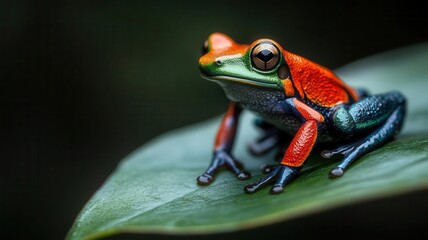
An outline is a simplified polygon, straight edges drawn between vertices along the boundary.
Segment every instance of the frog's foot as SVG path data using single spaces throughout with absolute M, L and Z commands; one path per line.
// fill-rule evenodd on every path
M 219 151 L 214 153 L 213 159 L 210 165 L 206 171 L 202 175 L 197 178 L 198 185 L 209 185 L 214 181 L 216 172 L 222 168 L 226 168 L 233 172 L 239 180 L 245 180 L 250 178 L 251 174 L 243 169 L 243 167 L 241 163 L 235 159 L 228 153 L 224 151 Z
M 350 157 L 352 152 L 360 143 L 360 141 L 357 141 L 337 148 L 333 150 L 325 150 L 321 152 L 321 156 L 324 158 L 329 159 L 339 157 L 344 159 L 344 160 Z M 342 176 L 346 167 L 342 166 L 339 165 L 330 171 L 329 176 L 332 178 L 334 178 Z
M 263 132 L 263 136 L 250 143 L 248 146 L 249 151 L 254 155 L 261 155 L 265 153 L 266 153 L 274 148 L 279 145 L 282 139 L 282 131 L 272 125 L 258 118 L 255 122 L 256 126 L 260 128 Z
M 244 191 L 247 193 L 253 193 L 259 190 L 268 184 L 276 180 L 275 184 L 273 186 L 270 191 L 271 194 L 277 194 L 283 192 L 284 186 L 295 178 L 301 169 L 303 167 L 293 167 L 285 165 L 279 164 L 274 168 L 270 167 L 270 171 L 268 175 L 263 178 L 259 181 L 255 183 L 245 186 Z
M 339 154 L 344 155 L 339 165 L 330 171 L 329 176 L 333 178 L 342 176 L 347 167 L 356 159 L 364 154 L 381 146 L 394 137 L 398 133 L 402 126 L 405 113 L 404 103 L 405 103 L 404 99 L 399 95 L 395 93 L 384 96 L 374 96 L 365 98 L 366 100 L 370 100 L 370 98 L 381 98 L 371 102 L 377 103 L 380 102 L 381 104 L 376 106 L 383 106 L 395 99 L 398 102 L 397 105 L 389 115 L 385 121 L 379 125 L 372 131 L 369 124 L 363 125 L 371 130 L 370 133 L 361 139 L 354 142 L 330 151 L 324 151 L 320 154 L 327 159 Z M 363 102 L 366 106 L 372 103 Z M 371 119 L 365 119 L 365 122 L 370 122 Z M 386 101 L 380 101 L 384 99 Z

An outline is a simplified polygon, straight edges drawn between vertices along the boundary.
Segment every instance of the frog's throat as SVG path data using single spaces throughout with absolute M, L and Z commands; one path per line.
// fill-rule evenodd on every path
M 262 87 L 271 88 L 277 89 L 281 87 L 274 83 L 269 83 L 253 80 L 228 76 L 208 76 L 204 74 L 201 74 L 201 77 L 208 80 L 217 82 L 220 81 L 228 81 L 240 83 L 245 84 Z

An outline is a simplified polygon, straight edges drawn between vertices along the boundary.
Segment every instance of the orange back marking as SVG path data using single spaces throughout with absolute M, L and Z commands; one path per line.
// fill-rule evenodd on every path
M 319 65 L 304 58 L 288 52 L 286 51 L 282 51 L 289 66 L 294 85 L 296 88 L 301 98 L 306 98 L 320 106 L 327 107 L 331 107 L 341 103 L 346 103 L 350 101 L 349 94 L 353 100 L 358 100 L 359 98 L 355 91 L 351 88 L 343 83 L 333 72 Z

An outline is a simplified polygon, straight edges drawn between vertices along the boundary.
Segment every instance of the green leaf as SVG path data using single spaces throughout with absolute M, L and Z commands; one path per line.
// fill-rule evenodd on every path
M 329 179 L 327 173 L 337 163 L 319 159 L 317 152 L 302 172 L 301 176 L 287 186 L 283 194 L 273 196 L 268 194 L 268 188 L 251 195 L 243 193 L 243 186 L 262 177 L 258 166 L 264 163 L 273 163 L 273 156 L 253 157 L 246 150 L 246 144 L 260 134 L 251 124 L 255 116 L 250 113 L 245 113 L 241 123 L 234 155 L 243 161 L 247 169 L 253 173 L 252 179 L 245 181 L 238 181 L 230 172 L 221 172 L 212 186 L 202 187 L 196 185 L 196 177 L 206 169 L 211 158 L 212 144 L 221 117 L 212 120 L 168 133 L 155 139 L 125 158 L 83 209 L 77 218 L 67 237 L 69 239 L 93 239 L 114 234 L 129 232 L 154 233 L 180 233 L 184 234 L 224 232 L 261 226 L 325 210 L 363 201 L 406 193 L 415 190 L 428 188 L 428 113 L 426 97 L 428 86 L 428 44 L 421 44 L 385 53 L 361 60 L 337 70 L 339 76 L 353 86 L 365 87 L 375 93 L 397 89 L 408 97 L 408 113 L 403 131 L 395 140 L 376 150 L 362 157 L 352 165 L 342 178 Z

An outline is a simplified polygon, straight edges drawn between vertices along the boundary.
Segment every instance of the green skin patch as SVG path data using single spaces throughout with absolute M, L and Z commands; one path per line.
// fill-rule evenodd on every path
M 280 90 L 284 89 L 283 88 L 283 84 L 277 73 L 278 67 L 282 64 L 280 64 L 271 70 L 266 72 L 255 69 L 251 65 L 250 54 L 248 50 L 244 55 L 239 55 L 235 57 L 225 57 L 216 59 L 216 61 L 205 65 L 200 65 L 202 77 L 209 80 L 230 81 L 253 85 L 263 87 L 272 88 Z M 281 56 L 279 62 L 285 64 L 283 57 Z

